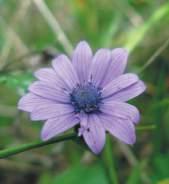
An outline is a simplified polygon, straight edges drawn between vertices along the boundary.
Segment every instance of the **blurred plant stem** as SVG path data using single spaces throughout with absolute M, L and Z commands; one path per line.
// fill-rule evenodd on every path
M 38 141 L 27 144 L 24 144 L 20 146 L 16 146 L 12 148 L 10 148 L 0 151 L 0 159 L 15 155 L 25 151 L 41 147 L 52 144 L 57 143 L 63 141 L 75 139 L 77 138 L 77 135 L 74 133 L 70 134 L 57 137 L 48 141 Z
M 120 183 L 118 181 L 117 172 L 115 166 L 115 158 L 113 154 L 112 144 L 110 136 L 108 134 L 107 139 L 107 143 L 103 152 L 101 155 L 101 161 L 107 177 L 109 184 L 116 184 Z
M 50 10 L 47 6 L 44 0 L 33 0 L 33 1 L 37 7 L 39 11 L 46 21 L 46 22 L 49 26 L 55 35 L 57 39 L 63 47 L 68 54 L 70 54 L 71 53 L 73 48 L 71 44 L 71 43 L 62 29 L 59 23 Z
M 133 152 L 128 145 L 124 144 L 119 141 L 118 140 L 118 145 L 123 154 L 126 158 L 131 166 L 134 168 L 138 168 L 140 162 L 136 157 Z M 144 171 L 146 170 L 141 169 L 141 174 L 140 172 L 142 183 L 147 184 L 152 184 L 152 183 L 148 175 L 149 174 Z M 142 164 L 142 161 L 141 162 Z
M 150 17 L 144 24 L 142 24 L 131 31 L 131 32 L 128 36 L 125 46 L 131 53 L 140 43 L 143 39 L 147 32 L 159 22 L 162 21 L 163 18 L 169 15 L 169 3 L 167 2 L 159 7 Z
M 154 53 L 142 67 L 140 68 L 138 73 L 141 73 L 142 72 L 153 63 L 160 54 L 168 47 L 169 43 L 169 38 L 166 39 L 166 40 Z
M 156 126 L 152 124 L 150 125 L 140 126 L 136 127 L 136 130 L 138 131 L 147 130 L 145 131 L 149 130 L 153 130 L 156 129 Z

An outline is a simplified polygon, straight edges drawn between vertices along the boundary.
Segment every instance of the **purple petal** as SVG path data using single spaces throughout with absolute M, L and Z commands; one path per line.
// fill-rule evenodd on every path
M 105 131 L 103 126 L 100 120 L 97 116 L 98 115 L 89 115 L 88 124 L 88 129 L 84 131 L 83 136 L 86 143 L 89 147 L 95 154 L 99 154 L 102 150 L 104 146 L 105 142 Z
M 34 82 L 34 83 L 30 85 L 29 90 L 30 91 L 35 94 L 39 96 L 47 99 L 52 100 L 55 102 L 64 103 L 70 103 L 70 98 L 68 92 L 61 88 L 57 88 L 54 86 L 50 84 L 52 83 L 45 83 L 41 81 L 38 81 Z
M 75 49 L 73 55 L 72 61 L 73 65 L 77 72 L 77 74 L 81 83 L 86 82 L 88 79 L 89 68 L 90 68 L 92 57 L 92 51 L 90 47 L 87 42 L 83 41 L 79 43 Z
M 89 81 L 91 81 L 95 86 L 100 87 L 101 87 L 100 85 L 104 79 L 104 78 L 107 74 L 107 71 L 110 65 L 111 59 L 111 51 L 107 49 L 99 49 L 94 56 L 92 62 L 92 64 L 89 76 Z
M 67 115 L 60 117 L 47 120 L 44 125 L 42 130 L 41 135 L 42 140 L 46 141 L 47 140 L 54 137 L 59 134 L 62 133 L 78 124 L 79 123 L 79 119 L 78 118 L 73 115 L 75 114 L 69 114 L 71 115 Z
M 31 120 L 46 120 L 52 118 L 56 118 L 56 117 L 72 113 L 74 112 L 74 108 L 70 105 L 66 104 L 58 104 L 51 102 L 52 103 L 48 103 L 35 107 L 31 113 Z
M 81 112 L 79 116 L 80 120 L 80 125 L 84 127 L 85 129 L 88 125 L 88 115 L 87 114 L 82 112 L 82 114 Z
M 116 117 L 105 115 L 103 115 L 99 117 L 102 119 L 102 123 L 104 124 L 105 129 L 118 139 L 123 142 L 127 144 L 131 144 L 131 145 L 135 143 L 136 139 L 135 130 L 134 124 L 130 121 L 126 119 L 114 118 Z
M 53 87 L 62 88 L 66 88 L 66 86 L 63 81 L 63 80 L 60 79 L 56 73 L 52 68 L 43 68 L 38 70 L 37 70 L 34 74 L 36 78 L 45 83 L 52 85 Z
M 88 118 L 89 118 L 88 114 L 82 112 L 79 114 L 80 124 L 80 128 L 78 130 L 78 136 L 82 136 L 85 131 L 87 130 L 88 126 Z
M 34 108 L 35 109 L 38 106 L 44 106 L 42 105 L 53 103 L 53 102 L 47 99 L 43 98 L 40 97 L 34 94 L 30 93 L 29 93 L 25 95 L 19 100 L 18 105 L 18 109 L 29 112 L 32 112 Z
M 51 82 L 51 80 L 55 81 L 57 77 L 56 73 L 53 69 L 49 68 L 44 68 L 37 70 L 34 74 L 36 78 L 44 82 Z
M 18 109 L 23 110 L 29 112 L 31 112 L 31 119 L 34 120 L 45 120 L 50 118 L 54 118 L 63 115 L 68 114 L 74 112 L 74 110 L 72 106 L 68 104 L 61 104 L 55 103 L 55 102 L 41 97 L 31 93 L 26 94 L 28 95 L 23 96 L 20 100 L 18 104 Z
M 103 103 L 100 108 L 101 112 L 104 112 L 102 113 L 110 115 L 116 118 L 120 118 L 126 120 L 128 120 L 136 124 L 139 122 L 140 118 L 140 114 L 138 110 L 135 106 L 122 102 L 117 102 L 113 101 L 109 103 Z
M 113 94 L 107 98 L 105 100 L 109 102 L 110 101 L 127 101 L 139 95 L 144 92 L 146 88 L 145 84 L 141 81 L 139 79 L 139 81 L 128 87 L 118 91 L 117 93 Z
M 105 98 L 113 96 L 115 94 L 116 94 L 121 91 L 124 90 L 130 86 L 136 83 L 139 79 L 137 75 L 128 73 L 129 74 L 125 74 L 118 77 L 112 81 L 107 85 L 103 88 L 102 93 L 102 97 Z
M 120 75 L 123 74 L 124 71 L 126 67 L 127 63 L 128 53 L 125 49 L 121 48 L 115 48 L 117 49 L 113 49 L 112 52 L 111 57 L 112 55 L 111 61 L 106 72 L 106 74 L 103 81 L 102 82 L 101 86 L 103 86 L 103 87 L 113 80 L 114 79 Z
M 61 55 L 59 56 L 53 60 L 52 64 L 56 72 L 56 73 L 63 81 L 68 87 L 71 91 L 79 82 L 79 79 L 78 78 L 75 70 L 71 62 L 68 58 L 68 57 L 64 55 Z

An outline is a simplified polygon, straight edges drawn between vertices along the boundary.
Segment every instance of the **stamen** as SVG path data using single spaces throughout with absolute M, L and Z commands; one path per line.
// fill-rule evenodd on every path
M 79 112 L 84 111 L 85 113 L 89 113 L 99 111 L 99 105 L 101 101 L 101 93 L 99 89 L 95 87 L 92 83 L 89 83 L 83 86 L 81 85 L 76 86 L 76 87 L 73 91 L 70 96 L 71 98 L 72 105 L 74 106 L 75 110 L 75 112 Z

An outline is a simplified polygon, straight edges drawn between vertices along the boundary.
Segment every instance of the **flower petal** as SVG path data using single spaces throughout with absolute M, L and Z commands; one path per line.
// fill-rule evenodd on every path
M 126 119 L 126 120 L 118 118 L 116 118 L 112 116 L 105 115 L 101 115 L 102 122 L 104 125 L 105 129 L 118 139 L 126 144 L 131 144 L 131 145 L 135 143 L 136 139 L 135 130 L 134 124 L 130 121 Z
M 63 80 L 70 90 L 71 90 L 79 83 L 79 79 L 78 78 L 75 70 L 71 62 L 68 58 L 68 57 L 64 55 L 61 55 L 57 57 L 53 60 L 52 65 L 53 66 L 55 70 L 57 75 Z
M 124 90 L 130 86 L 136 83 L 139 79 L 137 75 L 128 73 L 129 74 L 124 74 L 111 81 L 110 83 L 103 88 L 102 93 L 102 97 L 105 98 L 113 96 L 113 95 L 118 93 L 119 91 Z
M 37 107 L 45 105 L 43 104 L 48 104 L 53 103 L 53 102 L 47 99 L 43 98 L 40 97 L 32 93 L 29 93 L 25 95 L 19 100 L 18 105 L 18 109 L 29 112 L 31 112 Z
M 117 118 L 122 118 L 120 119 L 128 120 L 136 124 L 139 122 L 140 118 L 140 114 L 138 110 L 135 106 L 122 102 L 119 102 L 113 101 L 109 103 L 103 103 L 100 108 L 101 112 L 104 112 L 102 113 L 107 114 Z
M 34 94 L 30 93 L 26 94 L 28 95 L 23 96 L 20 100 L 18 104 L 18 109 L 23 110 L 29 112 L 31 112 L 31 119 L 34 120 L 45 120 L 51 118 L 53 118 L 74 112 L 74 110 L 72 106 L 68 104 L 59 104 L 47 99 L 43 98 L 40 97 Z
M 70 98 L 68 92 L 61 88 L 58 88 L 50 84 L 42 82 L 43 81 L 37 81 L 35 82 L 29 86 L 29 91 L 37 95 L 47 99 L 52 100 L 55 102 L 64 103 L 70 103 Z
M 88 124 L 88 115 L 86 113 L 82 112 L 79 114 L 80 121 L 80 125 L 84 127 L 85 128 L 87 128 Z
M 64 84 L 63 80 L 60 79 L 54 70 L 55 69 L 49 68 L 44 68 L 37 70 L 34 74 L 36 78 L 43 82 L 51 85 L 55 87 L 62 88 L 66 88 L 65 84 Z
M 78 76 L 81 83 L 86 82 L 88 79 L 89 68 L 90 68 L 92 57 L 92 51 L 90 47 L 87 42 L 83 41 L 79 43 L 75 49 L 73 54 L 72 63 L 74 67 L 76 70 Z
M 111 61 L 105 75 L 104 80 L 103 80 L 101 85 L 104 86 L 108 84 L 110 82 L 115 78 L 122 74 L 123 74 L 124 71 L 126 67 L 127 63 L 128 54 L 127 50 L 126 50 L 123 48 L 115 48 L 117 49 L 113 49 L 111 55 Z
M 145 84 L 141 81 L 139 80 L 138 82 L 134 83 L 134 84 L 127 87 L 118 91 L 118 92 L 113 94 L 104 100 L 107 101 L 127 101 L 139 95 L 145 91 L 146 89 L 146 88 Z
M 78 116 L 80 120 L 80 128 L 78 130 L 78 136 L 82 136 L 84 132 L 88 129 L 88 119 L 89 115 L 83 112 L 81 112 Z
M 66 104 L 58 104 L 54 103 L 50 102 L 52 103 L 48 103 L 35 107 L 31 113 L 31 120 L 46 120 L 52 118 L 54 118 L 74 112 L 74 108 L 70 105 Z
M 95 154 L 99 154 L 102 150 L 104 146 L 105 142 L 105 132 L 104 128 L 97 115 L 89 115 L 88 124 L 88 129 L 84 131 L 83 136 L 83 137 L 85 141 L 89 147 Z
M 61 116 L 63 117 L 54 118 L 47 120 L 44 125 L 41 132 L 41 136 L 42 140 L 46 141 L 47 140 L 54 137 L 59 134 L 62 133 L 78 124 L 79 123 L 79 119 L 78 118 L 73 115 L 75 114 L 68 114 L 70 115 Z
M 107 49 L 99 49 L 94 56 L 92 62 L 92 64 L 89 76 L 89 81 L 91 81 L 94 85 L 98 87 L 103 87 L 101 86 L 100 85 L 104 79 L 105 75 L 106 76 L 108 68 L 109 68 L 111 60 L 111 51 Z
M 52 79 L 55 81 L 57 77 L 56 72 L 51 68 L 44 68 L 37 70 L 34 74 L 36 78 L 42 81 L 47 82 L 51 82 Z

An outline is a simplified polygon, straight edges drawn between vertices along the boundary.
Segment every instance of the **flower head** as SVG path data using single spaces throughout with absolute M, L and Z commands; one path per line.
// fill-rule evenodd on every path
M 92 51 L 87 42 L 83 41 L 78 44 L 73 53 L 71 60 L 65 55 L 60 55 L 53 60 L 51 68 L 44 68 L 35 72 L 35 77 L 39 80 L 30 85 L 29 89 L 29 93 L 22 97 L 19 102 L 18 107 L 20 109 L 29 112 L 32 120 L 45 120 L 45 122 L 41 134 L 42 140 L 47 140 L 75 126 L 79 126 L 78 135 L 83 137 L 86 143 L 93 152 L 97 154 L 103 149 L 105 141 L 106 130 L 107 131 L 118 139 L 127 144 L 134 144 L 136 139 L 135 132 L 135 126 L 133 126 L 139 122 L 139 112 L 135 106 L 126 103 L 126 102 L 142 93 L 145 89 L 144 83 L 139 79 L 137 75 L 129 73 L 123 74 L 126 67 L 128 54 L 126 50 L 121 48 L 117 48 L 112 50 L 106 49 L 99 49 L 93 56 Z

